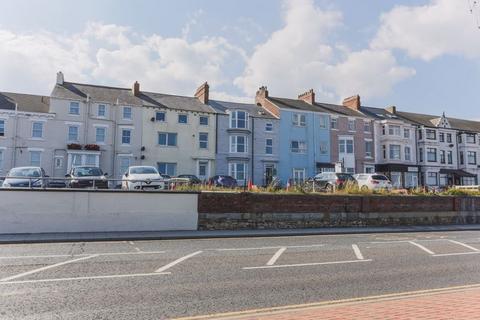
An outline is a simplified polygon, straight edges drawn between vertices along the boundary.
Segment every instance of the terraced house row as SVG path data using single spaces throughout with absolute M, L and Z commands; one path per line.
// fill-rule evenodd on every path
M 359 95 L 346 98 L 341 105 L 317 102 L 312 89 L 295 98 L 273 97 L 265 86 L 256 91 L 254 103 L 249 104 L 214 100 L 209 98 L 209 87 L 206 82 L 198 88 L 193 96 L 182 96 L 142 91 L 137 81 L 129 88 L 122 88 L 66 82 L 61 71 L 50 96 L 0 92 L 0 176 L 5 175 L 10 168 L 18 166 L 42 166 L 50 176 L 61 177 L 74 165 L 97 165 L 118 180 L 130 165 L 155 165 L 160 172 L 173 176 L 181 174 L 196 174 L 202 181 L 214 175 L 231 175 L 244 185 L 249 180 L 258 185 L 267 185 L 276 176 L 284 183 L 299 183 L 319 172 L 338 171 L 353 173 L 383 173 L 390 177 L 396 187 L 470 185 L 479 183 L 480 122 L 450 118 L 443 114 L 438 116 L 403 112 L 394 107 L 378 108 L 362 106 Z

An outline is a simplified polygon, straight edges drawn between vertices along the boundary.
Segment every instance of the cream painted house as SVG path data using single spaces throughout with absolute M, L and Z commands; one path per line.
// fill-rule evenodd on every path
M 208 84 L 204 83 L 197 91 L 196 97 L 189 97 L 139 91 L 138 97 L 143 101 L 143 116 L 142 144 L 145 148 L 143 154 L 142 164 L 156 166 L 161 173 L 176 176 L 183 174 L 193 174 L 202 180 L 206 180 L 215 173 L 216 131 L 216 114 L 213 108 L 207 105 L 208 97 Z

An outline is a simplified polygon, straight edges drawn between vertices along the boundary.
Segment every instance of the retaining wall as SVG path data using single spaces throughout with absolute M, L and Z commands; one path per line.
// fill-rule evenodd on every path
M 400 196 L 353 196 L 283 194 L 237 193 L 201 193 L 199 197 L 199 230 L 263 229 L 294 228 L 309 228 L 343 226 L 381 226 L 414 225 L 465 224 L 471 224 L 480 223 L 480 197 Z
M 163 193 L 149 192 L 86 191 L 20 190 L 0 190 L 0 234 L 33 233 L 66 232 L 136 231 L 197 230 L 198 218 L 197 206 L 198 200 L 198 193 L 187 193 L 167 192 Z

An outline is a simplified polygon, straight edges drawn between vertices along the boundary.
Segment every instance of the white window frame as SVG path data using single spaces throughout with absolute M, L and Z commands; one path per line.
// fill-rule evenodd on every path
M 44 136 L 44 121 L 32 121 L 31 136 L 32 140 L 33 139 L 43 140 Z M 35 129 L 35 125 L 37 124 L 41 125 L 40 136 L 36 137 L 35 135 L 34 137 Z
M 106 118 L 107 116 L 107 109 L 106 104 L 98 104 L 97 107 L 97 117 L 100 118 Z M 103 107 L 103 115 L 100 114 L 101 107 Z
M 409 146 L 405 146 L 404 149 L 404 155 L 405 161 L 412 161 L 411 152 L 411 147 Z M 407 151 L 408 149 L 408 153 Z
M 355 152 L 355 148 L 354 139 L 352 138 L 342 137 L 338 139 L 339 148 L 338 150 L 339 154 L 354 154 Z M 351 141 L 352 147 L 352 152 L 348 152 L 348 142 Z M 342 147 L 342 143 L 343 145 L 344 152 L 341 152 Z M 343 144 L 342 142 L 343 140 Z
M 303 183 L 305 180 L 305 172 L 306 172 L 305 168 L 293 168 L 292 171 L 292 179 L 295 184 L 298 183 Z
M 248 152 L 248 139 L 246 135 L 231 135 L 230 138 L 230 153 L 241 153 L 243 154 Z M 244 139 L 244 151 L 238 151 L 238 146 L 242 144 L 240 144 L 238 143 L 238 139 L 239 137 L 243 137 Z
M 269 122 L 265 124 L 265 132 L 273 132 L 273 123 Z
M 80 103 L 77 101 L 71 101 L 69 105 L 69 115 L 79 116 L 80 114 Z M 77 112 L 72 112 L 72 106 L 75 105 L 76 104 L 75 110 L 76 108 Z
M 165 111 L 156 111 L 155 114 L 155 121 L 158 122 L 166 122 L 167 115 Z M 158 114 L 163 114 L 163 120 L 159 120 L 157 117 Z
M 368 158 L 373 158 L 373 154 L 374 146 L 373 141 L 370 139 L 365 139 L 365 157 Z M 371 150 L 369 151 L 367 151 L 367 144 L 370 144 L 371 146 Z
M 241 110 L 235 110 L 230 113 L 230 118 L 229 120 L 231 129 L 248 129 L 249 127 L 249 116 L 248 112 Z M 239 124 L 239 120 L 240 120 L 238 116 L 241 113 L 245 114 L 245 127 L 239 127 L 238 122 Z
M 202 126 L 209 126 L 210 121 L 210 117 L 208 116 L 203 115 L 199 116 L 199 125 Z M 205 119 L 207 119 L 206 124 L 202 124 L 202 118 Z
M 132 141 L 132 134 L 133 130 L 129 128 L 121 128 L 120 134 L 121 133 L 120 139 L 121 145 L 126 146 L 127 146 L 131 145 Z M 128 132 L 127 131 L 129 132 L 129 142 L 127 143 L 125 143 L 123 139 L 124 137 L 124 132 Z
M 95 138 L 96 144 L 104 144 L 106 143 L 107 135 L 107 127 L 103 126 L 95 126 Z M 103 137 L 103 141 L 99 141 L 98 138 L 98 131 L 99 129 L 103 129 L 104 130 Z
M 388 134 L 391 136 L 400 136 L 401 134 L 401 126 L 399 125 L 389 125 L 388 128 Z
M 265 141 L 265 154 L 268 155 L 272 155 L 273 153 L 273 138 L 266 138 Z M 270 145 L 269 143 L 270 141 Z
M 181 125 L 187 125 L 189 122 L 189 118 L 188 114 L 184 113 L 181 113 L 177 115 L 177 123 Z M 186 122 L 180 122 L 180 117 L 182 117 L 185 116 L 186 120 Z
M 302 113 L 293 113 L 292 116 L 292 124 L 297 127 L 306 127 L 306 115 Z
M 348 131 L 352 132 L 356 132 L 356 123 L 355 119 L 350 119 L 349 117 L 347 125 L 348 127 Z
M 74 143 L 79 142 L 80 132 L 80 126 L 78 125 L 68 125 L 67 128 L 67 140 L 68 142 L 72 142 Z M 76 135 L 76 139 L 70 139 L 70 128 L 76 128 L 77 130 Z
M 238 181 L 240 186 L 241 185 L 245 184 L 248 179 L 248 166 L 246 162 L 229 162 L 228 166 L 229 171 L 229 175 L 234 178 Z M 238 174 L 238 173 L 242 171 L 238 170 L 239 166 L 243 167 L 243 179 L 239 179 Z
M 302 154 L 306 154 L 307 152 L 307 144 L 305 141 L 297 140 L 292 140 L 290 143 L 290 149 L 291 153 Z M 297 147 L 295 148 L 293 147 L 293 143 L 297 143 Z
M 402 156 L 401 158 L 402 149 L 401 151 L 401 145 L 395 144 L 390 144 L 389 147 L 389 159 L 392 160 L 401 160 Z M 398 149 L 398 154 L 394 153 L 394 146 L 397 151 Z
M 199 149 L 208 149 L 209 143 L 209 137 L 208 132 L 200 132 L 199 135 Z M 206 136 L 206 140 L 202 140 L 202 136 Z M 206 144 L 204 145 L 206 146 L 202 146 L 202 143 Z
M 319 115 L 319 125 L 320 129 L 328 129 L 328 126 L 329 120 L 327 115 Z
M 178 134 L 175 132 L 158 132 L 157 135 L 157 145 L 161 146 L 162 147 L 167 147 L 174 148 L 178 146 Z M 169 145 L 168 140 L 169 142 L 169 136 L 171 135 L 175 135 L 175 145 Z M 166 135 L 165 140 L 165 144 L 160 144 L 159 138 L 161 134 L 165 134 Z
M 330 128 L 333 130 L 338 130 L 338 118 L 336 117 L 331 117 L 330 122 Z
M 39 167 L 41 167 L 42 159 L 42 151 L 38 150 L 29 150 L 30 162 L 30 166 Z M 38 160 L 38 164 L 32 162 L 32 157 L 34 154 L 38 154 L 39 158 Z
M 133 110 L 131 106 L 123 106 L 122 111 L 122 119 L 125 120 L 131 120 L 129 121 L 133 120 Z M 126 110 L 130 110 L 129 113 L 129 117 L 126 117 Z

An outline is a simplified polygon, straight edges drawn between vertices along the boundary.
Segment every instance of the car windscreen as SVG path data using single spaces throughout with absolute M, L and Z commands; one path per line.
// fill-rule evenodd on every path
M 87 176 L 101 176 L 102 174 L 101 170 L 99 168 L 93 167 L 78 167 L 74 169 L 73 174 L 73 175 L 78 177 Z
M 131 174 L 158 174 L 157 170 L 153 167 L 137 167 L 135 168 L 131 168 L 130 171 Z
M 10 177 L 41 177 L 41 173 L 39 169 L 33 168 L 15 168 L 11 170 L 8 175 Z
M 384 181 L 388 180 L 387 177 L 386 177 L 382 175 L 373 175 L 372 178 L 372 180 L 384 180 Z
M 341 180 L 351 180 L 352 178 L 352 176 L 348 174 L 337 174 L 337 178 Z

